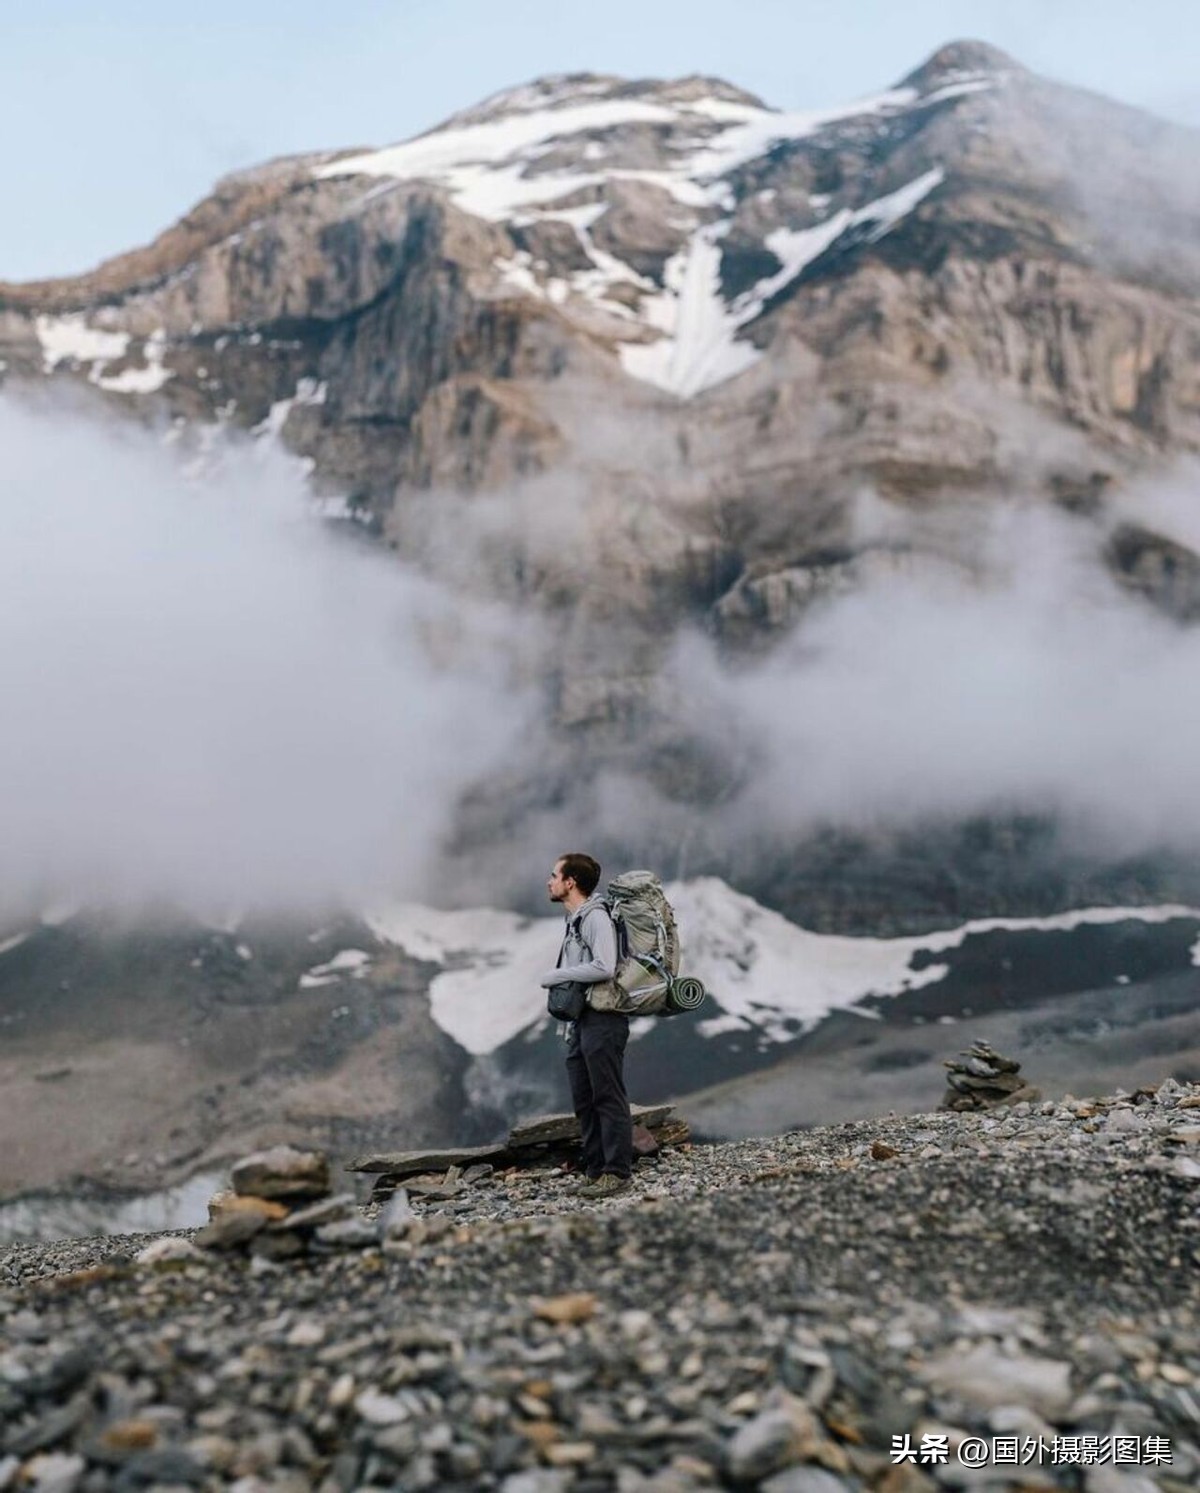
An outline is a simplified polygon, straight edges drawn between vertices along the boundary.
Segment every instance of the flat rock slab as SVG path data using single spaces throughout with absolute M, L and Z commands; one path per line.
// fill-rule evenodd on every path
M 247 1156 L 236 1162 L 231 1171 L 232 1186 L 235 1193 L 274 1200 L 314 1199 L 329 1192 L 329 1166 L 327 1157 L 321 1152 L 309 1151 L 286 1145 L 281 1145 Z
M 244 1213 L 257 1214 L 269 1222 L 286 1218 L 289 1210 L 285 1203 L 256 1196 L 241 1196 L 230 1190 L 222 1190 L 213 1195 L 208 1202 L 208 1214 L 210 1222 L 234 1213 Z
M 580 1135 L 579 1121 L 573 1113 L 538 1117 L 519 1123 L 510 1130 L 507 1141 L 508 1149 L 517 1150 L 536 1145 L 578 1139 Z M 632 1121 L 651 1130 L 663 1123 L 672 1112 L 673 1105 L 643 1106 L 631 1105 Z
M 472 1164 L 495 1160 L 504 1156 L 507 1150 L 506 1143 L 498 1142 L 492 1144 L 471 1148 L 403 1151 L 365 1155 L 348 1162 L 345 1170 L 353 1172 L 376 1173 L 402 1177 L 429 1172 L 445 1171 L 452 1166 L 468 1167 Z
M 470 1148 L 402 1151 L 366 1155 L 355 1158 L 345 1166 L 347 1171 L 379 1174 L 401 1178 L 442 1171 L 456 1166 L 464 1169 L 479 1162 L 512 1163 L 523 1159 L 521 1153 L 542 1145 L 578 1141 L 580 1134 L 579 1120 L 572 1114 L 557 1114 L 533 1118 L 514 1126 L 505 1141 Z M 673 1105 L 643 1106 L 634 1104 L 630 1107 L 634 1123 L 652 1131 L 661 1126 L 673 1112 Z
M 345 1193 L 320 1200 L 310 1205 L 298 1208 L 286 1214 L 284 1218 L 268 1224 L 268 1232 L 279 1232 L 309 1229 L 355 1215 L 356 1201 L 354 1193 Z

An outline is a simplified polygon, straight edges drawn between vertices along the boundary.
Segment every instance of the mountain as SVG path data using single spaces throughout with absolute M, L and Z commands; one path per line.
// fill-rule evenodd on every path
M 700 1015 L 638 1028 L 628 1062 L 636 1098 L 683 1096 L 700 1131 L 724 1136 L 929 1105 L 960 1034 L 989 1036 L 1050 1093 L 1196 1074 L 1200 883 L 1188 776 L 1161 779 L 1153 747 L 1174 739 L 1190 773 L 1200 546 L 1191 495 L 1200 436 L 1200 191 L 1195 133 L 1032 74 L 991 47 L 951 43 L 879 96 L 823 113 L 784 112 L 717 78 L 630 81 L 591 73 L 545 78 L 502 93 L 399 146 L 320 151 L 233 174 L 160 238 L 76 278 L 0 287 L 2 397 L 89 408 L 203 457 L 223 436 L 279 444 L 297 459 L 334 525 L 514 623 L 536 615 L 551 641 L 533 668 L 543 714 L 521 754 L 459 802 L 446 838 L 445 907 L 356 908 L 313 923 L 260 918 L 215 928 L 193 913 L 137 923 L 102 910 L 0 923 L 4 1192 L 91 1178 L 119 1190 L 172 1184 L 284 1136 L 349 1151 L 492 1134 L 514 1113 L 561 1102 L 561 1064 L 534 979 L 556 934 L 527 885 L 530 860 L 585 839 L 607 865 L 654 864 L 674 878 L 689 962 L 713 993 Z M 763 743 L 790 707 L 803 725 L 833 723 L 820 753 L 794 722 Z M 1111 826 L 1146 800 L 1149 830 L 1124 840 Z M 979 675 L 979 725 L 962 730 L 963 687 Z M 1076 673 L 1118 681 L 1100 700 L 1072 692 Z M 1063 805 L 1061 785 L 1093 775 L 1090 795 Z M 822 688 L 799 688 L 823 655 Z M 855 627 L 838 608 L 866 597 Z
M 951 44 L 885 94 L 826 114 L 781 112 L 715 78 L 631 82 L 587 74 L 547 78 L 501 94 L 400 146 L 286 158 L 231 177 L 161 238 L 76 279 L 1 286 L 3 352 L 12 373 L 76 374 L 106 393 L 160 402 L 172 415 L 254 428 L 266 421 L 395 538 L 408 494 L 445 483 L 476 490 L 573 461 L 597 464 L 618 488 L 632 481 L 619 449 L 582 449 L 587 417 L 601 401 L 614 414 L 651 411 L 681 455 L 668 485 L 697 487 L 737 509 L 743 531 L 798 480 L 786 555 L 794 569 L 837 541 L 836 495 L 850 477 L 867 477 L 898 499 L 1007 479 L 997 415 L 965 398 L 968 381 L 1077 433 L 1077 461 L 1038 475 L 1060 501 L 1088 502 L 1142 459 L 1197 446 L 1197 193 L 1183 165 L 1195 147 L 1192 133 L 1035 77 L 989 46 Z M 706 603 L 729 622 L 780 558 L 778 531 L 734 540 L 703 521 L 698 493 L 653 558 L 675 574 L 686 539 L 708 559 Z
M 0 352 L 9 391 L 68 383 L 185 445 L 237 430 L 280 441 L 303 460 L 330 509 L 452 585 L 548 616 L 557 641 L 543 681 L 548 742 L 466 805 L 457 842 L 506 846 L 567 792 L 573 752 L 640 782 L 676 814 L 658 837 L 588 819 L 611 858 L 675 857 L 684 816 L 736 794 L 741 769 L 718 730 L 677 710 L 679 687 L 662 673 L 682 630 L 699 627 L 736 669 L 840 599 L 892 577 L 935 588 L 947 574 L 970 587 L 988 575 L 986 524 L 1012 500 L 1065 515 L 1124 593 L 1184 623 L 1200 614 L 1200 563 L 1193 534 L 1148 497 L 1145 483 L 1200 450 L 1200 202 L 1194 133 L 1034 75 L 988 45 L 951 43 L 883 94 L 824 114 L 781 111 L 716 78 L 637 81 L 590 74 L 549 77 L 502 93 L 401 145 L 294 156 L 231 176 L 159 239 L 76 278 L 0 287 Z M 718 873 L 814 927 L 909 931 L 987 913 L 1041 914 L 1098 901 L 1195 900 L 1200 886 L 1194 855 L 1077 854 L 1057 838 L 1052 809 L 1017 801 L 886 835 L 836 822 L 777 844 L 702 824 L 685 871 Z
M 1193 907 L 1092 908 L 1043 919 L 991 919 L 906 938 L 843 937 L 804 929 L 715 879 L 703 878 L 667 888 L 685 934 L 685 969 L 703 979 L 710 997 L 695 1015 L 633 1021 L 626 1065 L 631 1093 L 642 1103 L 676 1097 L 699 1129 L 720 1137 L 773 1133 L 783 1128 L 919 1108 L 944 1090 L 942 1060 L 963 1044 L 951 1027 L 969 1022 L 966 1034 L 991 1036 L 1053 1093 L 1092 1091 L 1157 1075 L 1168 1050 L 1181 1080 L 1200 1062 L 1200 1007 L 1195 999 L 1200 962 L 1200 910 Z M 480 908 L 440 914 L 400 905 L 367 917 L 377 936 L 438 967 L 428 987 L 431 1019 L 474 1059 L 462 1081 L 477 1115 L 569 1108 L 556 1024 L 547 1017 L 537 980 L 560 927 L 558 917 L 527 918 Z
M 0 941 L 0 1120 L 6 1139 L 0 1184 L 0 1236 L 163 1225 L 198 1218 L 213 1180 L 237 1153 L 283 1140 L 324 1147 L 343 1161 L 363 1151 L 493 1140 L 521 1116 L 568 1107 L 560 1042 L 536 981 L 556 950 L 562 920 L 485 908 L 445 911 L 401 903 L 317 926 L 245 918 L 217 927 L 161 912 L 156 927 L 63 908 Z M 907 939 L 851 938 L 812 933 L 711 878 L 670 887 L 685 935 L 685 968 L 705 980 L 710 997 L 695 1015 L 634 1022 L 626 1064 L 631 1095 L 641 1103 L 677 1099 L 700 1135 L 730 1137 L 931 1107 L 944 1091 L 942 1061 L 975 1036 L 990 1036 L 1051 1097 L 1200 1073 L 1200 1011 L 1194 997 L 1200 956 L 1200 908 L 1095 908 L 1047 919 L 983 921 Z

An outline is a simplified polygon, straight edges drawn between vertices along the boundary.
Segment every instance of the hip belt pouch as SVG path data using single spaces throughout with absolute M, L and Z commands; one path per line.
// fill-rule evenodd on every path
M 568 982 L 549 987 L 547 994 L 547 1009 L 550 1016 L 561 1021 L 576 1021 L 582 1016 L 587 1004 L 587 986 L 580 982 Z

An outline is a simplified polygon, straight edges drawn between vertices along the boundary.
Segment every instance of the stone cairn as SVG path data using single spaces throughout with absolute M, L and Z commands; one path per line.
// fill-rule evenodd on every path
M 324 1252 L 379 1243 L 379 1230 L 362 1218 L 353 1192 L 332 1193 L 329 1160 L 323 1153 L 281 1145 L 242 1158 L 232 1168 L 230 1189 L 217 1192 L 209 1201 L 209 1224 L 195 1236 L 194 1243 L 201 1248 L 248 1253 L 254 1258 L 279 1261 L 310 1252 Z
M 1001 1056 L 985 1041 L 976 1041 L 956 1059 L 945 1059 L 948 1088 L 939 1107 L 943 1110 L 958 1111 L 975 1111 L 1041 1099 L 1041 1093 L 1020 1076 L 1021 1065 L 1018 1061 Z
M 371 1247 L 406 1248 L 440 1238 L 456 1230 L 452 1209 L 472 1188 L 487 1184 L 494 1174 L 569 1166 L 579 1142 L 579 1123 L 573 1115 L 553 1115 L 526 1121 L 514 1127 L 504 1141 L 481 1147 L 384 1153 L 355 1158 L 345 1170 L 375 1177 L 370 1205 L 365 1213 L 351 1191 L 332 1193 L 329 1159 L 322 1152 L 280 1145 L 244 1157 L 232 1167 L 230 1188 L 217 1192 L 208 1202 L 209 1222 L 190 1243 L 178 1238 L 162 1243 L 154 1261 L 182 1258 L 198 1249 L 245 1254 L 256 1260 L 275 1262 L 305 1255 Z M 651 1157 L 664 1147 L 686 1143 L 691 1135 L 685 1122 L 672 1117 L 672 1106 L 634 1107 L 636 1154 Z M 444 1209 L 421 1214 L 411 1204 L 442 1204 Z

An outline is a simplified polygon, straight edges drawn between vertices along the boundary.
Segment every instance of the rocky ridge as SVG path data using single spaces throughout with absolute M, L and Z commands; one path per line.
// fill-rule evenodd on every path
M 864 565 L 891 563 L 847 529 L 846 495 L 864 480 L 895 502 L 1031 484 L 1050 499 L 1087 509 L 1149 461 L 1200 448 L 1197 202 L 1179 162 L 1192 146 L 1188 132 L 1037 78 L 991 47 L 958 42 L 879 96 L 822 114 L 780 111 L 715 78 L 633 82 L 588 74 L 543 79 L 495 98 L 400 146 L 290 158 L 232 177 L 158 241 L 74 280 L 0 286 L 0 351 L 12 375 L 80 378 L 118 405 L 161 409 L 178 421 L 277 433 L 401 550 L 412 551 L 428 518 L 412 502 L 424 490 L 483 491 L 548 473 L 581 475 L 627 528 L 653 488 L 655 521 L 636 535 L 644 559 L 623 576 L 624 600 L 658 620 L 698 601 L 731 639 L 786 624 L 832 587 L 857 584 Z M 1136 527 L 1116 541 L 1110 560 L 1131 584 L 1192 608 L 1197 564 Z M 569 577 L 512 533 L 491 563 L 491 584 L 555 603 Z M 1019 413 L 1059 432 L 1056 455 L 1031 464 Z M 915 531 L 898 548 L 923 551 Z M 1143 224 L 1135 245 L 1120 228 Z
M 76 1241 L 11 1249 L 0 1260 L 0 1485 L 95 1490 L 165 1484 L 218 1489 L 499 1488 L 511 1493 L 671 1493 L 708 1487 L 764 1487 L 770 1493 L 920 1493 L 940 1487 L 1061 1487 L 1103 1493 L 1189 1489 L 1200 1469 L 1199 1240 L 1200 1089 L 1167 1082 L 1131 1095 L 859 1124 L 674 1153 L 640 1165 L 633 1195 L 601 1205 L 580 1202 L 562 1171 L 488 1175 L 450 1204 L 412 1202 L 442 1225 L 424 1238 L 294 1262 L 207 1257 L 132 1263 L 145 1238 Z M 982 1442 L 992 1464 L 983 1472 L 964 1466 Z

